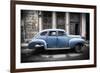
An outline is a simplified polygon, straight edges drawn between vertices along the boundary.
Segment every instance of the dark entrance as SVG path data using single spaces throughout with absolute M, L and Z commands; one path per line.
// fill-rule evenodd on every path
M 70 34 L 75 35 L 80 35 L 80 13 L 70 13 Z
M 52 27 L 52 12 L 48 11 L 43 11 L 42 14 L 42 21 L 43 29 L 51 29 Z
M 90 14 L 88 12 L 86 15 L 86 40 L 87 40 L 91 39 L 89 38 L 90 36 L 90 30 L 89 32 L 90 28 Z
M 56 12 L 56 20 L 57 28 L 60 29 L 64 29 L 65 31 L 65 12 Z

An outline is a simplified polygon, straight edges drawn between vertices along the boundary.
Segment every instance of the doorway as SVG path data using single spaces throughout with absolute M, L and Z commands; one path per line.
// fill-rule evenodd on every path
M 70 13 L 70 28 L 69 26 L 70 30 L 70 34 L 73 35 L 80 35 L 80 13 Z
M 80 24 L 78 23 L 73 22 L 71 23 L 70 24 L 70 34 L 75 35 L 80 35 Z

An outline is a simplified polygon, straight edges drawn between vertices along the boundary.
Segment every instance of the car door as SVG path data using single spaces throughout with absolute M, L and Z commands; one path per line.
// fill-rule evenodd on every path
M 57 38 L 57 48 L 67 48 L 69 45 L 69 39 L 64 31 L 58 31 Z
M 47 38 L 47 48 L 56 48 L 57 46 L 57 32 L 55 31 L 49 31 Z

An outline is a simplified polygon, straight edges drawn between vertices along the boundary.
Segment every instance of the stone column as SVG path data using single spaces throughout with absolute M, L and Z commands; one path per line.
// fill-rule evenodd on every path
M 42 13 L 41 10 L 38 14 L 38 18 L 39 20 L 38 19 L 39 25 L 39 33 L 42 29 Z
M 67 34 L 71 34 L 69 32 L 70 25 L 68 24 L 70 24 L 70 20 L 69 13 L 67 11 L 65 14 L 66 19 L 65 17 L 65 32 L 66 30 Z
M 52 28 L 55 29 L 56 29 L 56 12 L 53 12 L 52 15 Z

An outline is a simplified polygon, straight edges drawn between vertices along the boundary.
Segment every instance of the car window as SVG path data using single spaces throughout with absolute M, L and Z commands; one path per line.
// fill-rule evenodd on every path
M 66 35 L 64 31 L 58 31 L 58 36 L 65 36 Z
M 50 31 L 49 34 L 49 36 L 56 36 L 57 32 L 56 34 L 56 31 Z
M 46 31 L 44 32 L 43 32 L 39 35 L 44 36 L 47 34 L 47 31 Z

